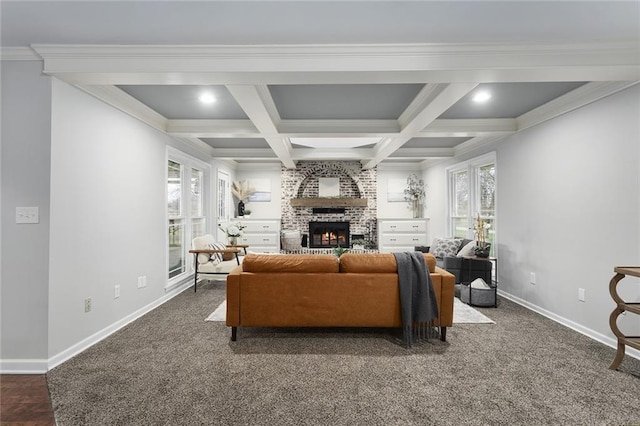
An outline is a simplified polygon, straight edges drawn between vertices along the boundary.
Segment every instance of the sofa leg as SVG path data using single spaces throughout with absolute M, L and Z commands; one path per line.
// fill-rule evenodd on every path
M 444 342 L 446 342 L 446 332 L 447 328 L 445 327 L 441 327 L 440 330 L 440 340 Z
M 236 341 L 237 339 L 237 327 L 233 326 L 232 325 L 231 341 Z

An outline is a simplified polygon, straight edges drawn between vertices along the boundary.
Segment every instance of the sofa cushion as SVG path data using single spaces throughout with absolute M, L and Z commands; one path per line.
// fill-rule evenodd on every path
M 329 254 L 289 254 L 276 256 L 265 254 L 261 254 L 249 253 L 244 259 L 242 268 L 244 272 L 285 272 L 308 273 L 335 273 L 339 272 L 339 261 L 337 257 Z
M 215 263 L 219 263 L 224 261 L 223 253 L 212 253 L 211 256 L 211 260 Z M 226 250 L 226 246 L 224 244 L 220 243 L 212 243 L 207 246 L 208 249 L 217 250 Z
M 340 272 L 347 273 L 397 273 L 397 265 L 395 257 L 392 253 L 345 253 L 340 258 Z M 429 272 L 435 272 L 436 260 L 434 256 L 428 253 L 423 254 Z
M 462 239 L 448 238 L 435 238 L 430 248 L 430 253 L 432 253 L 435 257 L 440 258 L 451 257 L 456 256 L 460 248 L 461 242 L 462 244 Z

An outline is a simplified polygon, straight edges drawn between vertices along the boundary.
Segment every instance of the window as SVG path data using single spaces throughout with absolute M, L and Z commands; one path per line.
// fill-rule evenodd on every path
M 230 181 L 229 176 L 226 172 L 218 171 L 218 186 L 217 209 L 217 217 L 219 223 L 225 223 L 229 221 L 230 215 Z
M 463 238 L 475 238 L 473 230 L 474 221 L 479 214 L 489 226 L 486 238 L 487 242 L 491 243 L 491 253 L 495 256 L 496 242 L 496 224 L 495 220 L 496 208 L 496 169 L 495 152 L 454 166 L 448 168 L 449 195 L 449 230 L 451 235 Z
M 168 277 L 170 281 L 176 281 L 192 271 L 192 266 L 188 259 L 192 239 L 207 233 L 207 215 L 206 200 L 207 176 L 209 176 L 209 166 L 193 158 L 174 150 L 169 150 L 169 154 L 167 174 L 167 206 L 168 228 Z

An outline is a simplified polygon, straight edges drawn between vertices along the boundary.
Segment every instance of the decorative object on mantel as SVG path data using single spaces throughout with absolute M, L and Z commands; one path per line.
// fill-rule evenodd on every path
M 243 217 L 246 218 L 250 218 L 252 211 L 248 209 L 245 208 Z
M 481 217 L 479 212 L 474 225 L 474 231 L 476 235 L 477 242 L 475 252 L 475 256 L 485 258 L 489 257 L 490 249 L 490 245 L 486 241 L 486 235 L 490 224 L 486 223 Z
M 234 181 L 231 188 L 233 196 L 239 200 L 238 207 L 238 216 L 241 217 L 246 214 L 245 204 L 248 200 L 251 195 L 255 193 L 255 189 L 250 185 L 248 181 L 240 180 L 242 181 Z
M 306 198 L 292 198 L 289 204 L 293 207 L 367 207 L 368 203 L 366 198 L 333 197 L 310 197 Z
M 414 173 L 410 175 L 407 179 L 408 187 L 404 191 L 404 198 L 409 204 L 412 209 L 414 219 L 415 218 L 420 218 L 422 215 L 422 208 L 425 196 L 425 182 Z
M 239 239 L 242 235 L 242 230 L 247 227 L 240 222 L 235 222 L 235 223 L 228 224 L 226 228 L 221 225 L 218 225 L 219 229 L 220 229 L 224 232 L 226 236 L 228 241 L 228 245 L 237 245 Z

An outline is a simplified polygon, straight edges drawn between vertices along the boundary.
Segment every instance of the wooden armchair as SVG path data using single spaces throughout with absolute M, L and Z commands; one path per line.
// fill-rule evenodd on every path
M 192 249 L 188 252 L 194 254 L 194 292 L 197 292 L 197 286 L 198 278 L 204 278 L 211 276 L 227 275 L 232 269 L 241 264 L 242 261 L 247 252 L 248 245 L 231 245 L 227 246 L 216 242 L 213 236 L 208 234 L 203 236 L 194 238 L 192 242 Z

